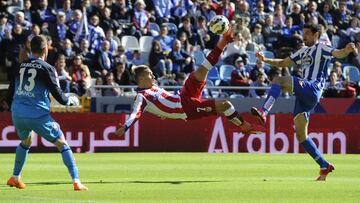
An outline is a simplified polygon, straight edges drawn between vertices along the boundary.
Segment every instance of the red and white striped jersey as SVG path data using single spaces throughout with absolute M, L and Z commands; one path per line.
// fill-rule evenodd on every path
M 163 89 L 156 86 L 153 86 L 152 88 L 140 91 L 138 93 L 136 97 L 135 102 L 133 106 L 133 111 L 130 116 L 125 123 L 125 125 L 128 129 L 132 125 L 141 117 L 142 113 L 146 111 L 162 118 L 177 119 L 181 119 L 186 120 L 187 116 L 183 109 L 181 102 L 181 99 L 179 95 L 174 95 L 170 93 Z

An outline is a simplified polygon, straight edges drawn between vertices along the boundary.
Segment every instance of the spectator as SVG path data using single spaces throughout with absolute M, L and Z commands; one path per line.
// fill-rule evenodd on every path
M 31 51 L 30 42 L 26 37 L 26 39 L 25 43 L 23 47 L 21 47 L 19 55 L 19 63 L 23 63 L 22 62 L 29 59 L 31 54 Z
M 109 41 L 110 45 L 110 46 L 109 50 L 110 54 L 114 56 L 116 51 L 118 47 L 118 42 L 117 40 L 121 41 L 119 39 L 115 40 L 117 37 L 114 37 L 114 34 L 112 29 L 110 29 L 106 31 L 106 40 Z
M 186 33 L 186 36 L 191 45 L 195 45 L 197 40 L 196 37 L 196 35 L 194 35 L 194 30 L 192 25 L 191 22 L 190 18 L 186 17 L 183 20 L 183 24 L 179 29 L 177 33 L 177 36 L 179 40 L 179 36 L 184 32 Z
M 136 31 L 134 31 L 134 36 L 138 38 L 138 40 L 141 36 L 145 35 L 149 35 L 148 30 L 149 32 L 150 24 L 150 20 L 149 22 L 150 15 L 145 9 L 146 5 L 143 0 L 137 0 L 135 3 L 135 7 L 132 19 L 132 21 L 136 29 Z
M 156 39 L 153 40 L 159 41 L 161 45 L 163 51 L 169 53 L 171 52 L 172 48 L 171 49 L 174 39 L 172 37 L 168 36 L 168 29 L 166 25 L 162 25 L 160 31 L 160 35 L 154 38 Z
M 197 11 L 196 16 L 198 19 L 200 16 L 204 17 L 206 21 L 205 20 L 205 24 L 206 22 L 210 22 L 211 19 L 216 16 L 216 15 L 215 11 L 211 10 L 210 7 L 209 3 L 205 1 L 204 1 L 200 3 L 200 9 Z
M 279 27 L 275 27 L 273 21 L 273 17 L 272 15 L 268 15 L 266 18 L 266 23 L 263 29 L 262 30 L 262 35 L 264 36 L 265 44 L 266 49 L 271 50 L 273 50 L 273 48 L 277 47 L 278 43 L 278 39 L 281 34 L 282 31 L 281 30 Z
M 116 67 L 113 72 L 114 74 L 114 79 L 117 84 L 122 85 L 133 85 L 133 80 L 130 72 L 128 68 L 126 68 L 126 64 L 120 61 L 116 63 Z
M 352 62 L 360 71 L 360 53 L 359 55 L 360 51 L 360 41 L 356 43 L 357 52 L 358 54 L 352 58 Z
M 66 24 L 68 21 L 69 23 L 73 15 L 73 10 L 71 8 L 71 0 L 63 0 L 62 8 L 58 9 L 57 13 L 62 12 L 64 13 L 66 17 L 65 16 L 65 20 Z
M 72 79 L 67 71 L 65 55 L 60 54 L 56 60 L 55 64 L 55 68 L 58 76 L 60 87 L 65 93 L 69 93 L 70 92 L 70 88 L 71 80 Z
M 223 15 L 229 19 L 229 21 L 233 20 L 235 15 L 235 11 L 234 10 L 231 6 L 230 4 L 230 0 L 222 0 L 221 3 L 221 4 L 214 3 L 210 4 L 211 9 L 214 10 L 217 15 Z
M 247 1 L 243 0 L 239 0 L 236 7 L 235 8 L 235 14 L 236 18 L 240 18 L 244 19 L 244 18 L 248 19 L 248 23 L 250 21 L 250 17 L 251 17 L 249 10 L 249 3 L 248 5 Z
M 194 60 L 190 55 L 190 54 L 182 50 L 181 43 L 179 40 L 175 40 L 173 44 L 173 50 L 170 54 L 170 59 L 172 60 L 173 64 L 173 68 L 172 73 L 176 73 L 175 74 L 179 72 L 191 73 L 194 69 Z
M 266 82 L 266 78 L 267 78 L 265 74 L 261 72 L 261 73 L 258 74 L 255 82 L 251 83 L 251 87 L 265 87 L 269 85 Z M 267 96 L 267 92 L 266 90 L 258 89 L 251 89 L 250 92 L 250 96 L 254 98 L 266 98 Z
M 88 65 L 86 66 L 90 67 L 90 71 L 91 75 L 94 75 L 94 67 L 93 69 L 94 63 L 94 58 L 93 60 L 94 55 L 93 54 L 89 52 L 88 47 L 89 49 L 89 42 L 85 39 L 83 39 L 80 44 L 80 48 L 77 50 L 77 54 L 81 56 L 83 60 L 83 64 Z
M 181 43 L 182 46 L 182 50 L 188 53 L 192 53 L 193 49 L 193 46 L 189 43 L 188 36 L 186 32 L 178 32 L 178 39 Z
M 103 18 L 99 24 L 99 26 L 105 31 L 112 30 L 116 32 L 120 32 L 123 31 L 119 28 L 121 28 L 121 23 L 120 23 L 116 20 L 111 18 L 111 10 L 109 8 L 105 8 L 104 11 L 104 20 Z
M 174 1 L 174 6 L 171 10 L 172 17 L 174 17 L 174 23 L 176 24 L 180 24 L 181 20 L 182 19 L 186 16 L 192 14 L 188 13 L 188 10 L 191 10 L 194 6 L 192 1 L 190 0 L 180 0 L 175 3 Z
M 116 0 L 115 3 L 112 4 L 111 9 L 111 19 L 115 20 L 120 26 L 119 29 L 119 33 L 120 31 L 128 35 L 130 35 L 131 25 L 130 27 L 131 19 L 131 11 L 130 7 L 126 5 L 125 0 Z
M 286 20 L 286 26 L 282 28 L 282 34 L 279 40 L 281 43 L 280 42 L 280 47 L 290 47 L 294 48 L 295 47 L 294 42 L 295 42 L 294 37 L 295 34 L 299 34 L 302 32 L 303 26 L 304 24 L 297 25 L 293 25 L 293 21 L 292 17 L 288 17 Z
M 347 9 L 346 6 L 346 2 L 342 1 L 339 4 L 339 8 L 335 11 L 334 18 L 334 24 L 339 28 L 337 29 L 345 30 L 347 29 L 350 23 L 351 17 L 350 13 Z
M 286 15 L 284 14 L 282 5 L 281 4 L 277 4 L 275 7 L 275 11 L 274 15 L 273 22 L 274 27 L 279 28 L 281 28 L 285 26 Z M 269 16 L 271 16 L 270 14 Z
M 350 27 L 347 28 L 346 33 L 349 38 L 351 42 L 356 42 L 356 40 L 360 35 L 360 20 L 358 18 L 354 17 L 351 21 L 350 23 Z
M 292 6 L 291 11 L 291 13 L 288 17 L 287 15 L 287 20 L 290 16 L 291 17 L 293 21 L 293 25 L 299 25 L 303 23 L 305 19 L 305 17 L 301 10 L 301 8 L 300 4 L 296 3 L 295 2 Z
M 255 51 L 257 52 L 261 52 L 259 51 L 265 50 L 265 44 L 264 46 L 265 41 L 264 38 L 262 34 L 262 26 L 260 24 L 256 24 L 254 30 L 254 31 L 251 36 L 252 40 L 255 44 Z
M 140 50 L 133 50 L 133 59 L 131 61 L 132 64 L 136 66 L 141 65 L 145 65 L 149 63 L 142 57 L 141 56 Z
M 246 27 L 244 23 L 245 23 L 243 19 L 238 19 L 237 24 L 236 22 L 236 26 L 234 30 L 235 33 L 238 32 L 240 33 L 244 40 L 244 43 L 245 41 L 247 45 L 248 44 L 252 42 L 250 30 Z
M 206 22 L 204 17 L 200 16 L 198 19 L 198 22 L 196 34 L 196 42 L 195 44 L 200 46 L 201 49 L 212 49 L 216 45 L 218 38 L 218 36 L 213 34 L 211 31 L 209 31 L 206 25 Z
M 231 76 L 231 83 L 230 81 L 231 86 L 250 86 L 251 82 L 252 82 L 249 77 L 249 73 L 246 71 L 242 57 L 238 57 L 235 61 L 235 65 L 236 69 L 232 71 Z M 239 90 L 238 92 L 243 95 L 246 96 L 248 95 L 249 91 L 247 90 Z
M 252 81 L 256 81 L 260 73 L 264 74 L 266 82 L 267 80 L 268 82 L 267 76 L 267 72 L 264 68 L 264 62 L 263 62 L 259 60 L 256 61 L 256 65 L 250 72 L 250 78 Z
M 333 64 L 333 66 L 332 71 L 333 71 L 337 74 L 337 78 L 340 82 L 344 82 L 345 80 L 345 78 L 342 71 L 342 66 L 341 62 L 337 61 L 336 60 Z
M 54 42 L 54 46 L 56 47 L 60 47 L 61 42 L 66 39 L 66 35 L 69 29 L 67 25 L 65 24 L 66 20 L 66 17 L 64 12 L 60 11 L 57 15 L 57 22 L 53 24 L 49 24 L 48 29 L 48 33 L 46 34 L 51 35 L 51 36 Z
M 227 47 L 224 57 L 224 62 L 225 60 L 227 64 L 233 64 L 233 63 L 238 57 L 240 55 L 244 57 L 246 56 L 246 47 L 247 45 L 239 32 L 236 32 L 234 35 L 234 41 L 227 45 Z
M 87 66 L 83 64 L 82 63 L 82 59 L 80 55 L 76 55 L 73 60 L 73 63 L 71 69 L 71 79 L 72 83 L 71 84 L 71 92 L 73 92 L 80 96 L 84 95 L 89 87 L 90 85 L 91 79 L 90 72 Z
M 321 29 L 319 30 L 321 30 L 320 33 L 321 33 L 319 41 L 321 43 L 323 43 L 329 46 L 331 46 L 331 42 L 329 37 L 325 29 L 324 25 L 321 24 L 319 25 Z
M 25 18 L 25 16 L 23 12 L 22 11 L 18 11 L 17 13 L 16 11 L 15 17 L 15 21 L 14 19 L 13 25 L 17 24 L 21 25 L 24 31 L 26 31 L 30 30 L 32 25 L 31 22 L 27 21 Z
M 114 58 L 109 51 L 110 45 L 109 41 L 105 40 L 104 40 L 101 46 L 101 49 L 97 51 L 95 55 L 96 65 L 97 74 L 99 74 L 103 76 L 107 75 L 108 72 L 112 72 L 112 71 L 114 67 Z
M 338 76 L 336 72 L 335 71 L 331 71 L 329 78 L 329 83 L 328 81 L 325 85 L 325 90 L 323 94 L 324 97 L 355 97 L 356 93 L 356 92 L 355 88 L 351 87 L 345 83 L 342 82 L 338 80 Z
M 8 16 L 5 14 L 0 14 L 0 41 L 4 39 L 6 35 L 6 33 L 10 33 L 13 31 L 11 31 L 13 27 L 8 21 Z
M 259 1 L 256 6 L 256 10 L 254 12 L 251 17 L 250 24 L 253 28 L 256 24 L 265 25 L 265 19 L 268 14 L 264 12 L 264 4 L 260 1 Z
M 334 25 L 334 17 L 332 5 L 331 3 L 325 1 L 323 6 L 321 14 L 323 19 L 325 20 L 325 24 L 328 31 L 327 31 L 330 35 L 330 37 L 336 33 L 336 29 Z
M 317 3 L 315 1 L 311 1 L 308 3 L 308 7 L 307 9 L 304 13 L 305 18 L 305 22 L 309 22 L 311 18 L 315 19 L 313 21 L 314 24 L 319 24 L 326 25 L 326 21 L 323 17 L 317 10 Z
M 32 23 L 35 15 L 35 11 L 32 9 L 31 0 L 24 0 L 24 6 L 23 10 L 21 10 L 24 14 L 26 20 L 31 23 L 31 21 Z
M 103 90 L 103 96 L 120 96 L 122 94 L 122 90 L 119 88 L 115 86 L 119 86 L 118 85 L 114 80 L 113 74 L 112 72 L 108 72 L 105 77 L 106 78 L 105 82 L 106 80 L 105 84 L 108 85 L 112 86 L 111 88 L 107 88 Z
M 39 5 L 39 7 L 36 12 L 36 18 L 33 19 L 33 23 L 40 25 L 43 25 L 44 23 L 48 24 L 53 23 L 55 23 L 56 19 L 56 13 L 53 9 L 49 8 L 48 7 L 48 0 L 40 0 Z
M 73 45 L 70 39 L 65 39 L 62 43 L 61 42 L 62 46 L 60 50 L 60 53 L 64 55 L 65 55 L 67 63 L 68 64 L 72 64 L 72 58 L 75 54 L 75 51 L 73 49 Z
M 77 32 L 80 27 L 82 19 L 84 23 L 85 18 L 83 18 L 83 15 L 81 11 L 79 10 L 74 10 L 72 20 L 68 23 L 69 31 L 66 36 L 67 36 L 67 38 L 73 39 Z M 76 43 L 79 43 L 82 39 L 74 39 L 75 44 Z
M 47 43 L 48 53 L 47 57 L 47 61 L 50 65 L 54 65 L 56 61 L 58 53 L 58 52 L 57 48 L 53 46 L 53 42 L 50 36 L 48 35 L 46 35 Z
M 39 26 L 37 24 L 33 24 L 31 29 L 31 33 L 30 33 L 27 38 L 30 42 L 31 40 L 34 36 L 36 36 L 40 35 L 41 31 Z
M 171 73 L 173 68 L 173 65 L 171 60 L 167 58 L 167 54 L 163 51 L 161 45 L 159 41 L 154 40 L 152 44 L 152 47 L 149 56 L 149 63 L 150 67 L 157 78 L 158 78 Z
M 127 64 L 128 63 L 127 58 L 127 56 L 125 54 L 125 50 L 123 46 L 121 45 L 119 45 L 116 53 L 115 56 L 116 61 L 122 61 L 122 62 Z
M 177 5 L 174 5 L 172 0 L 152 0 L 155 8 L 155 15 L 158 22 L 158 23 L 169 22 L 169 20 L 173 20 L 171 18 L 171 8 L 172 8 Z
M 92 15 L 90 19 L 90 23 L 88 27 L 89 33 L 89 38 L 88 40 L 90 43 L 89 49 L 91 53 L 95 53 L 97 49 L 101 43 L 102 39 L 105 39 L 105 34 L 103 30 L 99 25 L 99 16 L 95 15 Z

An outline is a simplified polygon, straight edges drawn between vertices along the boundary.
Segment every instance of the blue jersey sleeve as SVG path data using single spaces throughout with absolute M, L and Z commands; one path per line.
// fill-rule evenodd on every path
M 60 104 L 65 105 L 68 103 L 68 99 L 63 92 L 59 86 L 58 82 L 57 81 L 57 76 L 54 68 L 52 66 L 47 68 L 47 84 L 50 91 L 53 96 Z

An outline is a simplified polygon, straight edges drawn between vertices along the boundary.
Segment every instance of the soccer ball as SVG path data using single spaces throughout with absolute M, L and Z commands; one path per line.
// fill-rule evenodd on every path
M 210 20 L 209 25 L 209 30 L 215 34 L 218 35 L 224 34 L 229 28 L 229 21 L 225 16 L 221 15 L 218 15 L 216 16 Z

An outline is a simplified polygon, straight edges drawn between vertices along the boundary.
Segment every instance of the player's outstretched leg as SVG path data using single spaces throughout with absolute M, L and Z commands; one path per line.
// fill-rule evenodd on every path
M 216 112 L 219 114 L 220 113 L 224 114 L 229 120 L 230 121 L 237 126 L 239 126 L 240 131 L 247 134 L 263 132 L 265 131 L 265 128 L 262 126 L 251 124 L 243 120 L 243 119 L 235 109 L 233 105 L 229 101 L 225 100 L 221 101 L 215 101 Z
M 26 185 L 22 182 L 20 174 L 27 159 L 29 150 L 31 146 L 32 142 L 32 135 L 29 136 L 29 137 L 24 140 L 22 140 L 20 144 L 17 146 L 16 150 L 16 154 L 13 172 L 13 176 L 8 179 L 7 184 L 8 185 L 12 187 L 15 187 L 19 189 L 25 189 L 26 187 Z
M 254 107 L 251 108 L 251 114 L 257 117 L 260 123 L 264 125 L 266 122 L 266 117 L 269 112 L 274 104 L 276 100 L 280 95 L 282 89 L 286 91 L 291 92 L 292 90 L 292 77 L 288 76 L 284 76 L 286 77 L 275 77 L 272 82 L 271 88 L 263 105 L 261 109 L 258 109 Z
M 307 137 L 308 127 L 308 123 L 309 123 L 305 113 L 300 113 L 295 116 L 294 120 L 297 138 L 299 142 L 306 152 L 317 162 L 320 167 L 320 174 L 318 178 L 316 179 L 319 181 L 325 181 L 328 174 L 334 170 L 334 166 L 326 161 L 323 156 L 317 148 L 311 137 Z
M 75 163 L 75 160 L 72 151 L 70 147 L 67 143 L 63 134 L 62 134 L 58 140 L 54 143 L 57 147 L 61 153 L 62 158 L 64 163 L 68 169 L 73 181 L 74 190 L 77 191 L 81 191 L 88 190 L 88 188 L 80 182 L 79 176 L 78 173 L 78 169 Z

